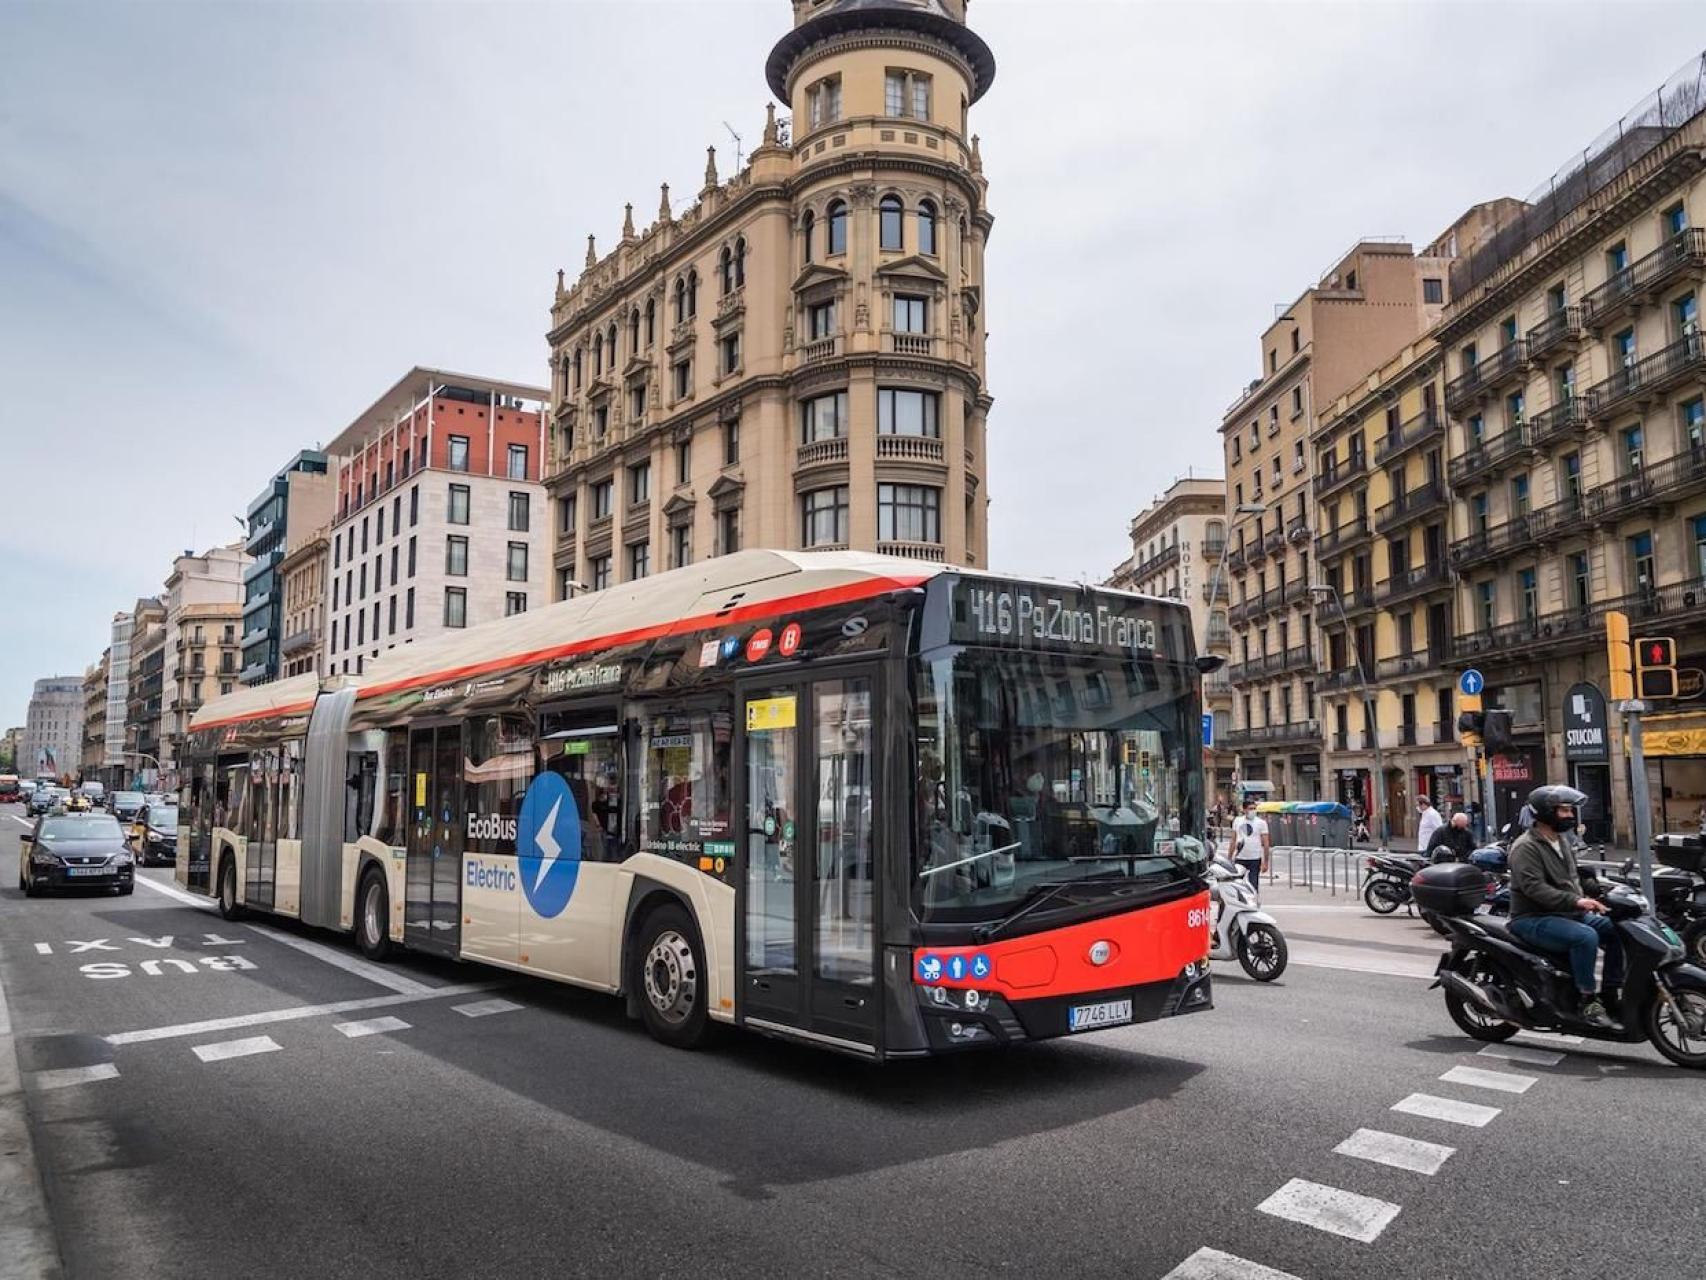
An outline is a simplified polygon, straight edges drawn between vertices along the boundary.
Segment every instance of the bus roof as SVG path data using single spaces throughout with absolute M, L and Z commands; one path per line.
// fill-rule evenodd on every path
M 260 685 L 240 687 L 231 693 L 210 700 L 193 714 L 189 727 L 191 732 L 229 723 L 305 712 L 311 709 L 321 684 L 319 677 L 311 672 Z

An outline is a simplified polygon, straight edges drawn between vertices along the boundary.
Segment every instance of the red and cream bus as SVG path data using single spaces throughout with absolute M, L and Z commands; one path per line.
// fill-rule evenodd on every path
M 721 1022 L 882 1059 L 1025 1041 L 1210 1008 L 1208 898 L 1203 882 L 1200 686 L 1187 610 L 1179 603 L 1084 587 L 1025 582 L 868 554 L 747 551 L 384 653 L 356 679 L 297 677 L 211 701 L 193 717 L 177 874 L 187 887 L 215 894 L 226 915 L 261 910 L 348 932 L 371 958 L 401 947 L 503 967 L 620 995 L 660 1041 L 690 1047 Z

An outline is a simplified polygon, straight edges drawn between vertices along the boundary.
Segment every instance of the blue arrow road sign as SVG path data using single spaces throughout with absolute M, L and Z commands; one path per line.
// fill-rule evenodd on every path
M 1482 673 L 1475 669 L 1468 669 L 1463 672 L 1459 681 L 1459 689 L 1463 694 L 1472 696 L 1478 695 L 1483 691 L 1485 682 Z
M 1210 748 L 1214 746 L 1213 718 L 1212 714 L 1203 714 L 1201 718 L 1202 732 L 1202 743 L 1205 748 Z

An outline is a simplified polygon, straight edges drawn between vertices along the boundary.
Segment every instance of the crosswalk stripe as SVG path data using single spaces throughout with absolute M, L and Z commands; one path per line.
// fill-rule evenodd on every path
M 1205 1246 L 1201 1248 L 1167 1274 L 1162 1280 L 1299 1280 L 1294 1275 Z
M 280 1046 L 268 1036 L 258 1036 L 210 1044 L 193 1046 L 193 1052 L 204 1063 L 281 1050 Z
M 1376 1130 L 1359 1129 L 1334 1149 L 1335 1153 L 1430 1176 L 1436 1173 L 1449 1157 L 1455 1153 L 1455 1148 Z
M 1537 1078 L 1508 1072 L 1486 1070 L 1468 1066 L 1455 1066 L 1439 1077 L 1442 1082 L 1460 1084 L 1514 1094 L 1523 1094 L 1537 1082 Z
M 33 1080 L 37 1089 L 43 1091 L 60 1089 L 83 1083 L 118 1077 L 120 1073 L 116 1065 L 111 1063 L 104 1063 L 89 1066 L 46 1070 L 34 1073 Z
M 1545 1045 L 1579 1046 L 1586 1042 L 1582 1036 L 1560 1033 L 1528 1031 L 1520 1033 L 1522 1041 L 1533 1041 Z
M 1489 1044 L 1478 1050 L 1478 1056 L 1499 1059 L 1529 1065 L 1550 1067 L 1558 1065 L 1564 1058 L 1564 1053 L 1548 1050 L 1534 1049 L 1511 1045 Z
M 1399 1205 L 1294 1177 L 1259 1205 L 1258 1211 L 1332 1234 L 1371 1244 L 1401 1211 Z
M 494 998 L 471 1003 L 451 1006 L 454 1011 L 471 1018 L 480 1017 L 519 1009 L 524 1006 L 499 998 Z
M 1483 1127 L 1500 1114 L 1501 1109 L 1437 1096 L 1413 1092 L 1390 1109 L 1395 1111 L 1448 1122 L 1469 1127 Z
M 334 1029 L 350 1039 L 376 1034 L 407 1030 L 412 1025 L 396 1017 L 387 1016 L 363 1021 L 351 1021 L 334 1024 Z

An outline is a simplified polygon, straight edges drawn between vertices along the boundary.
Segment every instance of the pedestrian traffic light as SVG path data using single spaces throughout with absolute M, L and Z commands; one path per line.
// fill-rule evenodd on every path
M 1642 699 L 1673 699 L 1678 697 L 1675 644 L 1672 637 L 1643 637 L 1634 642 L 1637 694 Z
M 1513 715 L 1511 711 L 1492 707 L 1484 713 L 1483 736 L 1486 751 L 1490 755 L 1502 754 L 1511 750 L 1515 747 L 1512 735 Z
M 1605 616 L 1609 678 L 1609 695 L 1612 702 L 1632 701 L 1635 695 L 1631 666 L 1630 629 L 1627 615 L 1618 611 L 1610 611 Z

